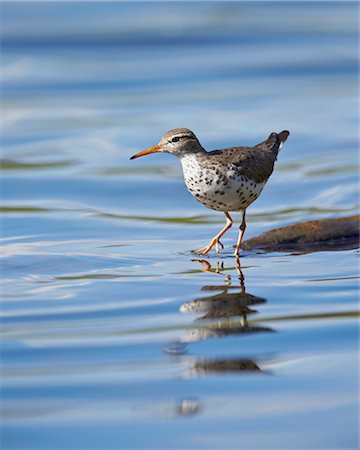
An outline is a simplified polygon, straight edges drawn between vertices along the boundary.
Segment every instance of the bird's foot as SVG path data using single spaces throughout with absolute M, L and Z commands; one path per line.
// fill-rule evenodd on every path
M 215 246 L 216 253 L 220 253 L 220 248 L 223 249 L 224 247 L 220 240 L 214 238 L 209 244 L 209 245 L 203 248 L 197 250 L 193 250 L 192 253 L 196 253 L 200 255 L 200 256 L 204 256 L 205 255 Z
M 210 251 L 213 246 L 209 244 L 209 245 L 203 248 L 195 250 L 192 250 L 192 253 L 195 253 L 201 255 L 199 256 L 203 256 L 205 255 Z
M 221 248 L 222 251 L 224 249 L 224 245 L 219 241 L 221 240 L 217 240 L 216 239 L 215 244 L 216 253 L 220 253 L 220 249 Z M 220 246 L 220 248 L 218 247 Z

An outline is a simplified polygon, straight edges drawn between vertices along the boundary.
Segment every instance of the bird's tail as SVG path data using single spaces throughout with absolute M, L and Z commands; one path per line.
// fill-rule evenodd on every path
M 289 131 L 285 130 L 278 134 L 278 135 L 280 142 L 280 148 L 281 146 L 287 139 L 290 133 Z
M 286 130 L 283 131 L 279 133 L 275 133 L 275 132 L 271 133 L 267 140 L 263 143 L 267 149 L 271 151 L 276 155 L 277 155 L 279 151 L 280 151 L 283 144 L 287 139 L 290 133 Z

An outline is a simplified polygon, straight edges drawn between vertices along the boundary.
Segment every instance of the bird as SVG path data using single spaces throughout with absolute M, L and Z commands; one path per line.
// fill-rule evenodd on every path
M 279 133 L 272 132 L 266 140 L 254 146 L 238 146 L 210 151 L 205 150 L 196 136 L 189 128 L 176 128 L 165 133 L 158 144 L 131 156 L 131 160 L 147 155 L 159 152 L 171 154 L 179 158 L 183 169 L 184 180 L 188 190 L 199 203 L 212 210 L 225 212 L 226 224 L 211 240 L 207 246 L 192 251 L 202 256 L 207 254 L 214 246 L 217 253 L 225 247 L 219 240 L 234 224 L 229 212 L 241 212 L 242 216 L 234 256 L 238 256 L 246 227 L 246 210 L 259 196 L 273 171 L 275 162 L 282 145 L 287 139 L 290 133 L 286 130 Z

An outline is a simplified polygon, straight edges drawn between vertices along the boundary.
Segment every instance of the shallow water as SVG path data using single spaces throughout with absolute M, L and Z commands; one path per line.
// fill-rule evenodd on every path
M 358 209 L 358 109 L 358 8 L 355 2 L 279 3 L 214 2 L 188 3 L 47 3 L 2 3 L 3 48 L 2 53 L 3 106 L 2 165 L 2 397 L 3 427 L 1 438 L 3 449 L 228 448 L 358 448 L 358 252 L 353 250 L 304 254 L 243 252 L 240 262 L 231 256 L 237 229 L 227 232 L 224 254 L 196 260 L 189 250 L 204 245 L 223 223 L 222 215 L 203 208 L 185 190 L 178 161 L 165 154 L 129 161 L 130 155 L 157 142 L 164 131 L 181 125 L 193 129 L 206 148 L 261 142 L 270 132 L 287 128 L 292 132 L 280 155 L 276 169 L 260 198 L 248 210 L 247 237 L 296 221 L 353 214 Z

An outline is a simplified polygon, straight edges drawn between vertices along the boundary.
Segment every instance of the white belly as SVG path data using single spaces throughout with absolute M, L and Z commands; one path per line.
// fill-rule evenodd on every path
M 230 168 L 226 176 L 222 176 L 215 168 L 217 167 L 202 169 L 193 154 L 181 160 L 184 174 L 185 183 L 190 193 L 201 203 L 210 209 L 222 211 L 239 211 L 248 207 L 260 194 L 266 182 L 258 183 L 243 176 L 236 175 L 235 171 Z

